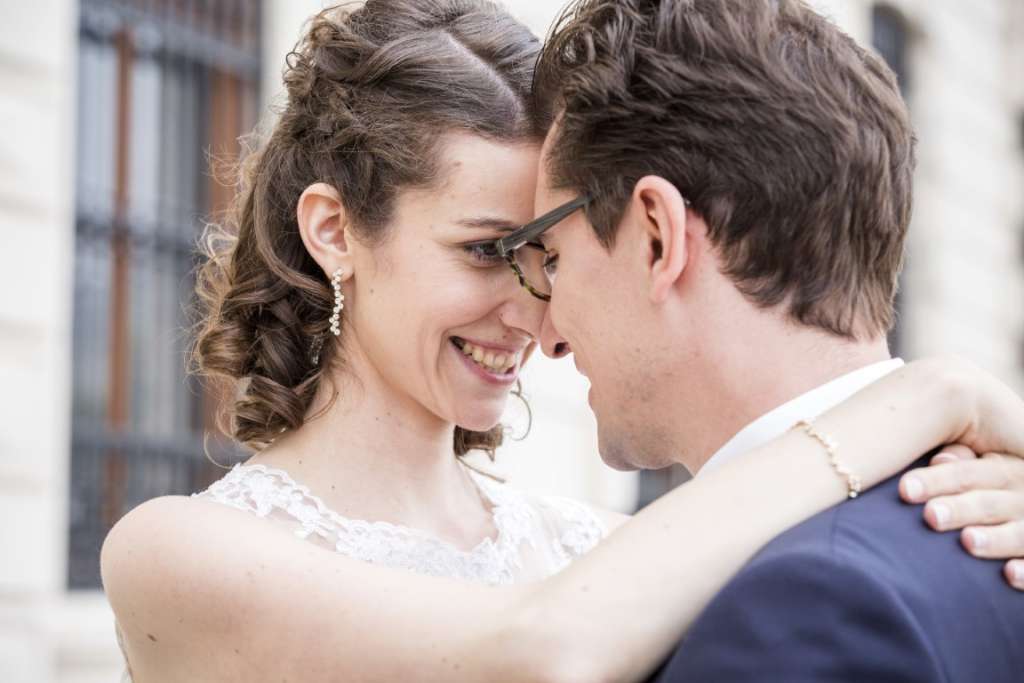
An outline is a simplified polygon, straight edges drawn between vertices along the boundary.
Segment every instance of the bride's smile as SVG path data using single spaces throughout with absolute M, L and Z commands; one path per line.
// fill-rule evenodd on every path
M 341 343 L 346 362 L 343 370 L 395 397 L 394 404 L 433 415 L 439 421 L 482 432 L 497 426 L 511 390 L 534 349 L 546 305 L 519 286 L 504 260 L 481 252 L 476 246 L 532 219 L 532 198 L 539 155 L 538 145 L 498 143 L 468 134 L 452 133 L 438 141 L 437 178 L 430 188 L 405 190 L 397 193 L 391 217 L 379 236 L 369 240 L 356 224 L 345 228 L 343 239 L 334 231 L 346 222 L 341 204 L 309 190 L 299 207 L 300 227 L 307 235 L 307 243 L 322 239 L 324 259 L 335 259 L 345 272 L 342 287 L 347 301 Z M 315 208 L 324 203 L 332 209 Z
M 467 362 L 467 366 L 480 373 L 485 380 L 500 384 L 511 384 L 517 379 L 524 349 L 515 349 L 484 344 L 467 340 L 460 337 L 452 337 L 451 341 L 454 347 Z

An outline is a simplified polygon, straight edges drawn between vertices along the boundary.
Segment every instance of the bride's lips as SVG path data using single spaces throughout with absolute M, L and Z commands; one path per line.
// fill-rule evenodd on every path
M 488 370 L 465 354 L 453 338 L 449 340 L 452 352 L 458 356 L 461 363 L 481 379 L 491 384 L 504 387 L 516 383 L 521 365 L 521 361 L 516 364 L 505 373 L 499 373 Z M 502 351 L 511 355 L 516 353 L 516 349 L 492 345 L 484 345 L 471 340 L 458 338 L 463 341 L 468 341 L 476 346 L 497 351 Z

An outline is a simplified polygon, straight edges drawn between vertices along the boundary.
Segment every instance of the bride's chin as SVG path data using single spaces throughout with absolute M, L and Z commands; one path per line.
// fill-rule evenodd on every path
M 454 421 L 457 426 L 465 430 L 477 432 L 486 432 L 499 425 L 502 414 L 501 412 L 495 413 L 488 410 L 486 413 L 468 414 L 461 415 L 460 418 Z
M 499 425 L 499 420 L 482 420 L 478 421 L 468 420 L 464 420 L 456 423 L 458 427 L 464 430 L 476 432 L 486 432 Z
M 501 424 L 501 420 L 508 404 L 508 399 L 506 395 L 499 400 L 490 400 L 473 402 L 465 401 L 460 401 L 461 405 L 457 404 L 452 405 L 454 416 L 453 423 L 464 430 L 479 432 L 486 432 Z

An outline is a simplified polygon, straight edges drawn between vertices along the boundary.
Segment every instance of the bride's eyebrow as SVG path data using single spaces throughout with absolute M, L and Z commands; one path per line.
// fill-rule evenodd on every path
M 459 219 L 458 223 L 466 227 L 477 229 L 490 229 L 502 232 L 509 232 L 520 227 L 521 224 L 501 218 L 484 216 Z

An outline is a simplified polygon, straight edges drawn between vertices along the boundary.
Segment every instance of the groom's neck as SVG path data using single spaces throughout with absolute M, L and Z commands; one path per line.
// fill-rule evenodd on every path
M 685 454 L 684 465 L 694 474 L 738 432 L 753 421 L 789 401 L 850 372 L 891 358 L 885 337 L 867 342 L 851 342 L 812 328 L 794 329 L 790 326 L 773 334 L 769 333 L 759 336 L 755 345 L 748 339 L 724 345 L 708 370 L 713 376 L 706 385 L 711 395 L 700 403 L 706 407 L 686 420 L 689 437 L 684 432 L 680 437 L 691 442 L 679 451 Z

